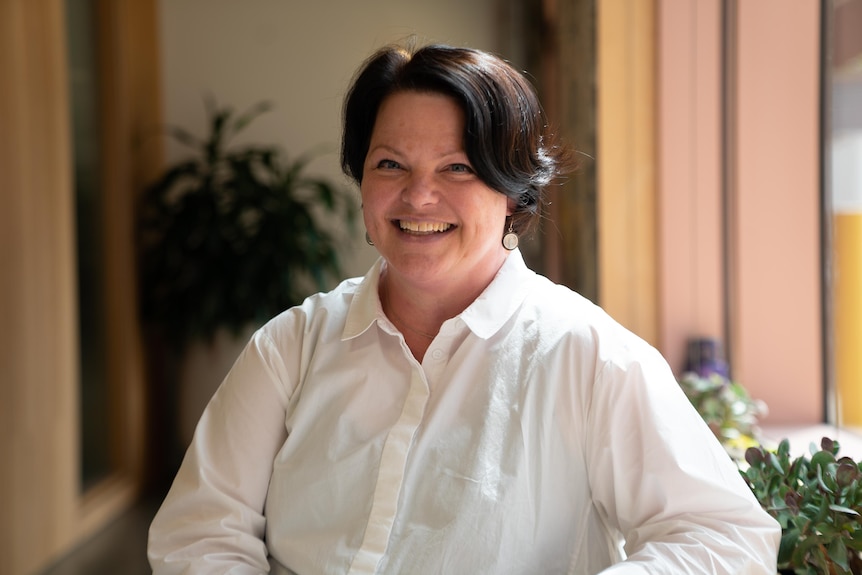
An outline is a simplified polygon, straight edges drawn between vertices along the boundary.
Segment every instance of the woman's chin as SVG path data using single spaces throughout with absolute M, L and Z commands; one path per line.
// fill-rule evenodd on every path
M 416 284 L 432 284 L 442 281 L 450 281 L 455 278 L 447 277 L 446 266 L 443 258 L 421 253 L 402 253 L 394 253 L 392 257 L 386 257 L 387 261 L 392 271 L 402 278 Z

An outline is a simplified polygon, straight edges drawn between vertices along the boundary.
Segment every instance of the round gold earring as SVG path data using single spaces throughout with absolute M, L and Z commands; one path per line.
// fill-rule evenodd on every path
M 509 224 L 507 232 L 504 235 L 502 239 L 502 244 L 505 249 L 511 251 L 518 247 L 519 241 L 519 236 L 514 232 L 513 227 L 513 219 L 509 216 Z

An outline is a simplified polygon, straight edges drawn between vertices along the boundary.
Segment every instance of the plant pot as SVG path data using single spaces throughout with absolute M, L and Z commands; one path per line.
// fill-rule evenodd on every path
M 183 357 L 179 369 L 177 408 L 178 418 L 178 439 L 183 450 L 190 444 L 195 428 L 206 406 L 256 329 L 256 326 L 249 326 L 237 334 L 225 329 L 218 330 L 211 341 L 196 341 L 189 344 Z

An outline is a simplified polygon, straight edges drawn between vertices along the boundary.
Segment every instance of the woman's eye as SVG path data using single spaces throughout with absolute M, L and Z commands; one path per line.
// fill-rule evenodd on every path
M 387 159 L 384 159 L 379 162 L 377 167 L 381 169 L 396 169 L 400 168 L 400 164 L 395 161 Z
M 450 170 L 457 173 L 461 173 L 470 174 L 474 172 L 471 167 L 465 164 L 459 164 L 453 164 L 450 166 Z

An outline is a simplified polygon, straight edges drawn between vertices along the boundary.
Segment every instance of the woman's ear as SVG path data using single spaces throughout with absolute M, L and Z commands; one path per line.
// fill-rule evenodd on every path
M 514 214 L 516 207 L 516 202 L 512 198 L 508 198 L 507 201 L 507 216 L 511 216 Z

